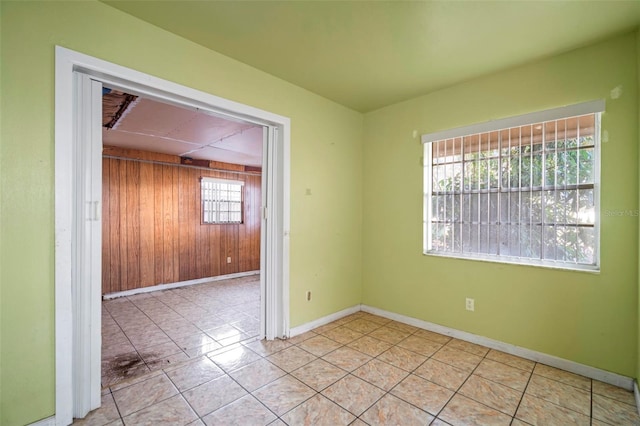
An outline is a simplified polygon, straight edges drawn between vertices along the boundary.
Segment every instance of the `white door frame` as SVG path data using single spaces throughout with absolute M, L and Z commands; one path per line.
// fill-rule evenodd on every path
M 73 255 L 75 232 L 77 226 L 78 184 L 86 176 L 77 176 L 84 170 L 91 170 L 91 166 L 85 164 L 75 142 L 76 126 L 80 120 L 76 115 L 78 89 L 74 79 L 74 72 L 88 75 L 90 79 L 185 107 L 265 125 L 268 130 L 270 143 L 264 153 L 267 168 L 263 188 L 267 188 L 262 223 L 266 237 L 262 239 L 261 268 L 264 277 L 263 304 L 266 308 L 262 330 L 263 336 L 269 339 L 289 335 L 289 234 L 290 212 L 290 118 L 222 98 L 64 48 L 56 46 L 55 57 L 55 291 L 56 425 L 71 424 L 74 413 L 86 412 L 96 406 L 77 408 L 77 404 L 96 404 L 84 402 L 93 398 L 76 398 L 78 382 L 96 386 L 85 373 L 86 369 L 79 369 L 73 362 L 74 354 L 90 353 L 92 357 L 100 356 L 100 351 L 91 351 L 91 339 L 80 339 L 82 348 L 74 343 L 74 331 L 79 324 L 90 330 L 95 345 L 95 336 L 100 334 L 99 320 L 95 320 L 101 306 L 95 291 L 85 291 L 78 302 L 75 279 L 78 275 L 77 256 Z M 81 200 L 99 210 L 101 199 Z M 101 277 L 92 277 L 90 286 L 100 285 Z

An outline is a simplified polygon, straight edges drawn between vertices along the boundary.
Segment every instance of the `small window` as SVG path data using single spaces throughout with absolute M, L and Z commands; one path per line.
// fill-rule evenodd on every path
M 603 102 L 594 102 L 477 125 L 423 137 L 425 158 L 424 180 L 425 188 L 425 226 L 424 233 L 425 253 L 430 254 L 577 269 L 598 269 L 599 231 L 598 227 L 599 207 L 599 135 L 600 112 L 575 115 L 568 114 L 593 109 L 602 111 Z
M 244 182 L 230 180 L 202 177 L 201 180 L 201 192 L 203 219 L 203 223 L 216 224 L 224 224 L 243 223 L 243 188 Z

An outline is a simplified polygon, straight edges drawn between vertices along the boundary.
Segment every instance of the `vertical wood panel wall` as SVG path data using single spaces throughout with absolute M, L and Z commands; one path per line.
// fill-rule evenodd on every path
M 223 275 L 260 269 L 260 230 L 261 176 L 216 171 L 137 161 L 128 159 L 103 158 L 103 192 L 102 291 L 105 294 L 155 285 Z M 232 179 L 244 181 L 244 224 L 202 224 L 200 180 L 202 176 Z M 227 257 L 231 257 L 231 263 L 227 263 Z

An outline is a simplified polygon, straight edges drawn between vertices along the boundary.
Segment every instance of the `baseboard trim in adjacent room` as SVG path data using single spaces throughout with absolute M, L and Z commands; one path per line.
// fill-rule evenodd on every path
M 387 311 L 366 305 L 361 305 L 361 310 L 376 315 L 417 327 L 449 336 L 484 346 L 567 371 L 607 383 L 633 391 L 635 383 L 632 378 L 603 370 L 551 355 L 503 342 L 429 322 Z M 636 402 L 640 399 L 636 388 Z
M 52 417 L 45 418 L 38 421 L 30 424 L 29 426 L 54 426 L 56 425 L 55 416 L 50 416 Z
M 160 284 L 153 286 L 134 289 L 118 292 L 106 294 L 102 296 L 104 300 L 108 300 L 126 296 L 130 296 L 138 294 L 170 289 L 216 281 L 243 277 L 260 274 L 259 270 L 251 271 L 204 278 L 197 279 L 173 283 L 164 284 Z
M 637 409 L 639 416 L 640 414 L 640 390 L 638 387 L 638 382 L 634 380 L 633 383 L 633 387 L 636 405 L 636 409 Z
M 289 337 L 294 337 L 321 326 L 337 320 L 357 312 L 361 311 L 361 305 L 356 305 L 351 307 L 315 320 L 290 329 Z

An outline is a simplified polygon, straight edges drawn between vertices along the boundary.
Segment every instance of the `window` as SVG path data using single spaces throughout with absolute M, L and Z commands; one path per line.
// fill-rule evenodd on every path
M 424 176 L 425 194 L 425 220 L 424 233 L 425 253 L 457 257 L 551 266 L 576 269 L 599 269 L 599 127 L 604 101 L 596 101 L 467 127 L 423 136 L 425 160 Z
M 230 180 L 202 177 L 201 180 L 201 192 L 203 219 L 203 223 L 219 224 L 243 223 L 243 188 L 244 182 Z

